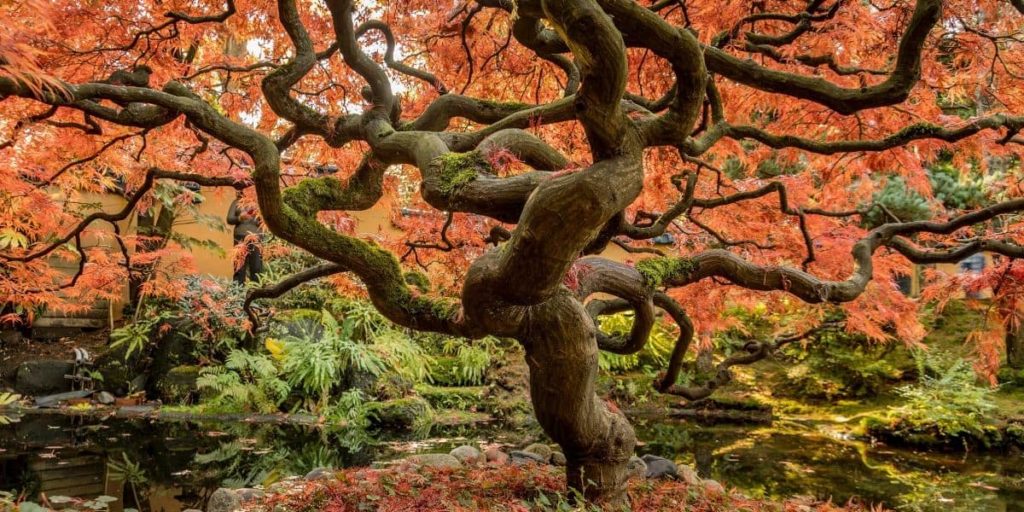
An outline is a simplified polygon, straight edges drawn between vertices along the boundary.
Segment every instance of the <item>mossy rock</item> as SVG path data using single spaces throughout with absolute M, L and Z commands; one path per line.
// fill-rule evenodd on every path
M 299 337 L 306 335 L 318 336 L 323 330 L 321 322 L 322 312 L 309 309 L 293 309 L 279 312 L 275 314 L 272 320 L 272 325 L 277 326 L 287 335 Z
M 530 400 L 529 387 L 529 369 L 521 353 L 509 351 L 498 359 L 485 378 L 488 384 L 485 396 L 486 408 L 499 422 L 508 427 L 515 429 L 535 426 L 536 422 Z
M 200 367 L 192 365 L 184 365 L 173 368 L 164 376 L 155 382 L 156 395 L 164 404 L 190 404 L 194 402 L 198 393 L 196 382 L 199 376 Z
M 347 390 L 358 390 L 362 392 L 364 396 L 373 396 L 375 395 L 379 377 L 371 372 L 358 369 L 350 366 L 341 376 L 341 388 Z
M 1014 445 L 1019 448 L 1024 448 L 1024 423 L 1009 423 L 1005 429 L 1005 438 L 1009 444 Z
M 103 377 L 99 387 L 101 391 L 107 391 L 119 396 L 123 396 L 134 391 L 132 383 L 138 377 L 147 372 L 149 358 L 145 357 L 143 353 L 137 351 L 126 357 L 127 351 L 127 345 L 111 348 L 97 356 L 93 369 Z
M 415 430 L 431 418 L 433 412 L 429 404 L 425 399 L 418 397 L 408 397 L 404 398 L 379 402 L 373 402 L 366 405 L 371 425 L 375 428 L 387 430 L 402 431 Z
M 155 340 L 152 356 L 153 361 L 149 369 L 150 383 L 154 384 L 160 381 L 176 367 L 195 364 L 197 360 L 195 355 L 197 346 L 196 341 L 187 335 L 188 322 L 176 321 L 172 323 L 174 327 L 164 335 Z M 152 386 L 148 390 L 152 394 L 157 395 L 159 390 Z
M 373 385 L 373 393 L 378 399 L 385 400 L 392 400 L 406 397 L 413 393 L 414 388 L 414 384 L 410 379 L 396 374 L 391 373 L 380 376 Z
M 436 410 L 431 419 L 434 425 L 445 427 L 454 427 L 480 425 L 492 421 L 493 417 L 487 413 L 466 411 L 450 409 L 444 409 L 440 410 Z
M 772 406 L 763 402 L 755 397 L 733 396 L 724 395 L 720 396 L 713 395 L 710 397 L 686 403 L 682 408 L 692 409 L 715 410 L 731 410 L 759 412 L 771 414 L 773 410 Z
M 466 410 L 484 410 L 484 397 L 488 388 L 484 386 L 444 387 L 425 384 L 417 384 L 414 388 L 417 394 L 425 399 L 435 408 Z
M 940 431 L 937 427 L 929 425 L 909 425 L 899 418 L 888 419 L 870 416 L 861 421 L 866 433 L 890 445 L 925 449 L 953 451 L 995 449 L 1007 446 L 1010 440 L 1004 433 L 1004 428 L 996 425 L 986 425 L 977 430 L 960 432 L 952 435 Z

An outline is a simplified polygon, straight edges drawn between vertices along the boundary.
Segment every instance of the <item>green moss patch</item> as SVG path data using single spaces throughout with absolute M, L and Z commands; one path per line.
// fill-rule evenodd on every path
M 476 179 L 481 171 L 488 171 L 492 170 L 489 162 L 478 150 L 464 153 L 447 153 L 438 158 L 438 166 L 439 190 L 447 195 L 453 194 Z
M 666 280 L 685 275 L 694 270 L 696 265 L 693 260 L 686 258 L 662 257 L 646 258 L 638 262 L 635 267 L 642 276 L 646 285 L 652 288 L 660 287 Z

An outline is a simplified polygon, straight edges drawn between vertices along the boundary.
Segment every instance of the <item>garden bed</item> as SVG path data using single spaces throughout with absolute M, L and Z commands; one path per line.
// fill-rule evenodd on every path
M 569 506 L 570 500 L 565 490 L 564 469 L 550 466 L 529 465 L 455 469 L 423 468 L 413 470 L 398 468 L 340 470 L 329 480 L 297 481 L 281 486 L 259 499 L 246 504 L 244 510 L 263 512 L 279 511 L 368 510 L 380 511 L 439 510 L 543 511 L 556 510 L 582 510 Z M 666 480 L 656 481 L 633 480 L 630 485 L 629 494 L 633 511 L 685 510 L 695 512 L 750 510 L 775 511 L 791 510 L 822 511 L 857 511 L 870 509 L 854 504 L 840 506 L 807 498 L 795 498 L 780 502 L 752 499 L 716 485 L 687 484 L 683 481 Z

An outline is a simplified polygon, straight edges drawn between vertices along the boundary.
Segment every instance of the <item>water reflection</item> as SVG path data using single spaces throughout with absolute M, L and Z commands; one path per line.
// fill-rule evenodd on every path
M 692 465 L 702 477 L 716 479 L 743 490 L 752 496 L 776 498 L 806 495 L 841 503 L 852 500 L 906 510 L 999 512 L 1024 510 L 1024 458 L 1019 453 L 981 454 L 923 453 L 892 448 L 846 439 L 821 426 L 781 425 L 759 428 L 713 427 L 696 428 L 689 424 L 661 421 L 648 421 L 637 425 L 638 437 L 647 443 L 641 450 L 672 458 Z
M 0 490 L 18 492 L 36 500 L 40 494 L 85 497 L 110 496 L 118 499 L 107 506 L 115 512 L 131 507 L 146 512 L 175 512 L 189 508 L 202 509 L 215 488 L 265 485 L 288 475 L 302 475 L 314 468 L 361 466 L 413 452 L 445 451 L 464 442 L 493 441 L 509 434 L 479 428 L 445 433 L 448 437 L 425 440 L 392 440 L 358 453 L 343 449 L 344 440 L 311 426 L 231 424 L 86 419 L 52 415 L 27 415 L 16 423 L 0 426 Z M 845 439 L 821 428 L 785 424 L 767 428 L 699 427 L 685 423 L 647 420 L 637 422 L 638 437 L 646 442 L 638 451 L 670 457 L 694 466 L 702 476 L 716 479 L 756 496 L 777 497 L 808 495 L 843 502 L 851 499 L 914 510 L 1024 511 L 1024 460 L 1017 454 L 988 455 L 924 454 L 869 445 Z M 515 436 L 507 441 L 512 444 L 526 441 Z

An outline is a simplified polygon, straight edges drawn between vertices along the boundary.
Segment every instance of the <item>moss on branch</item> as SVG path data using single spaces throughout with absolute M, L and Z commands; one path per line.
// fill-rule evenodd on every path
M 414 286 L 420 291 L 425 293 L 430 291 L 430 282 L 428 278 L 424 273 L 416 271 L 411 271 L 404 274 L 404 279 L 407 284 Z
M 651 288 L 656 288 L 662 285 L 665 281 L 685 275 L 694 270 L 696 264 L 692 259 L 686 258 L 664 257 L 654 257 L 639 261 L 635 266 L 636 270 L 640 273 L 643 278 L 645 285 Z
M 346 190 L 341 181 L 333 177 L 307 178 L 297 184 L 284 190 L 283 195 L 284 202 L 294 209 L 306 215 L 314 215 L 326 205 L 333 204 L 343 200 Z
M 447 196 L 457 192 L 463 187 L 476 179 L 481 171 L 493 171 L 492 167 L 486 158 L 477 150 L 464 153 L 448 153 L 439 157 L 438 174 L 439 184 L 438 189 Z
M 485 107 L 502 111 L 517 111 L 534 107 L 532 105 L 520 102 L 503 102 L 485 99 L 479 99 L 478 101 Z

